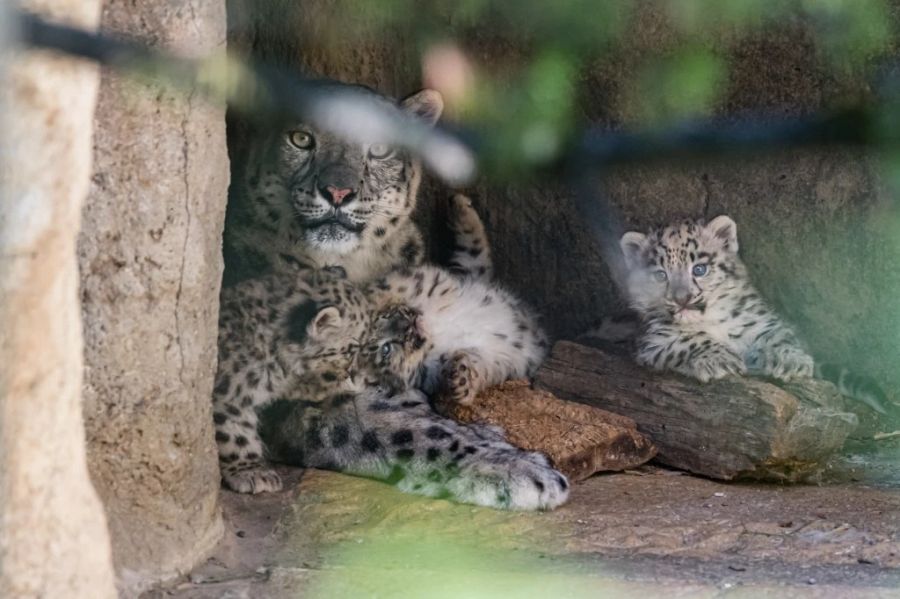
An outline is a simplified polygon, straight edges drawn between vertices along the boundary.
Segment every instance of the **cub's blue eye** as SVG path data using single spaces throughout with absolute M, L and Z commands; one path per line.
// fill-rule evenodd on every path
M 667 279 L 667 274 L 666 272 L 662 270 L 658 270 L 653 273 L 653 275 L 654 279 L 658 282 L 665 282 Z
M 390 342 L 386 342 L 381 346 L 380 351 L 380 352 L 383 357 L 386 357 L 390 355 L 392 351 L 392 345 Z
M 693 276 L 701 277 L 706 275 L 708 271 L 708 265 L 704 263 L 705 264 L 695 264 L 692 269 Z

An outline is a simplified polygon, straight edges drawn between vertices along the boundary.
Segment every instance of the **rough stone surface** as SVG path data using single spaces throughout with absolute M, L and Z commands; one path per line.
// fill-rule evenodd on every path
M 99 74 L 89 65 L 43 53 L 14 54 L 8 64 L 0 60 L 2 136 L 0 140 L 0 370 L 0 596 L 21 598 L 54 597 L 115 597 L 108 531 L 102 507 L 88 476 L 81 402 L 82 358 L 75 252 L 80 210 L 88 189 L 91 160 L 91 126 Z M 86 28 L 95 28 L 99 20 L 99 0 L 46 0 L 22 2 L 24 8 Z M 0 8 L 0 29 L 8 24 L 5 5 Z M 0 46 L 6 39 L 0 30 Z
M 711 217 L 727 213 L 737 221 L 742 254 L 760 289 L 799 330 L 819 359 L 841 363 L 879 379 L 895 399 L 900 385 L 900 369 L 884 357 L 900 354 L 900 305 L 895 299 L 900 288 L 900 211 L 880 173 L 878 158 L 849 149 L 792 151 L 735 160 L 696 160 L 682 163 L 616 167 L 596 189 L 596 198 L 606 195 L 614 208 L 615 222 L 606 223 L 617 234 L 631 228 L 645 228 L 680 216 Z M 493 244 L 498 276 L 537 306 L 554 335 L 568 338 L 621 305 L 610 270 L 602 256 L 603 248 L 614 247 L 618 239 L 596 239 L 575 201 L 572 189 L 529 181 L 523 185 L 482 183 L 472 190 Z M 298 66 L 316 74 L 365 84 L 399 97 L 423 85 L 417 45 L 405 30 L 368 38 L 345 34 L 369 15 L 365 11 L 349 14 L 334 0 L 312 0 L 298 4 L 283 0 L 264 3 L 230 0 L 228 9 L 234 46 L 251 49 L 263 59 Z M 722 117 L 760 110 L 779 115 L 802 114 L 870 93 L 870 86 L 857 72 L 837 73 L 826 68 L 807 26 L 799 19 L 786 19 L 781 24 L 741 39 L 728 31 L 704 41 L 730 61 L 729 81 L 718 111 Z M 625 45 L 585 68 L 579 77 L 579 110 L 588 122 L 603 125 L 626 124 L 635 118 L 628 104 L 628 84 L 636 66 L 652 56 L 663 55 L 680 40 L 661 16 L 661 2 L 639 2 L 641 9 L 623 38 Z M 473 60 L 502 77 L 505 67 L 527 58 L 527 50 L 504 38 L 502 31 L 485 29 L 461 40 Z M 445 189 L 425 181 L 417 218 L 430 230 Z
M 103 73 L 96 115 L 94 170 L 78 248 L 86 348 L 85 409 L 91 474 L 107 509 L 119 586 L 126 594 L 189 569 L 214 546 L 223 531 L 218 506 L 219 475 L 212 430 L 211 393 L 217 353 L 218 294 L 222 270 L 221 239 L 228 180 L 224 110 L 195 95 L 107 72 Z M 225 9 L 220 0 L 134 2 L 111 0 L 103 4 L 102 29 L 190 56 L 225 50 Z
M 225 493 L 222 498 L 229 526 L 225 541 L 207 563 L 167 591 L 150 592 L 146 599 L 173 597 L 197 599 L 235 596 L 284 598 L 403 597 L 445 598 L 456 597 L 691 597 L 730 598 L 737 597 L 894 597 L 900 578 L 900 503 L 893 464 L 896 454 L 884 466 L 893 470 L 893 488 L 832 483 L 821 486 L 723 484 L 646 466 L 633 473 L 596 476 L 573 486 L 570 502 L 550 513 L 510 513 L 405 495 L 388 485 L 328 472 L 308 470 L 299 485 L 297 471 L 282 470 L 287 489 L 279 494 L 252 497 Z

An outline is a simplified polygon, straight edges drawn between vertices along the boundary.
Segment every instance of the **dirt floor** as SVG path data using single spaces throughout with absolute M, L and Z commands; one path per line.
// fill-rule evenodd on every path
M 847 458 L 834 463 L 827 476 L 831 483 L 789 486 L 741 483 L 719 483 L 652 466 L 628 473 L 596 476 L 575 487 L 569 504 L 552 513 L 507 513 L 406 495 L 380 483 L 328 472 L 283 470 L 287 483 L 282 493 L 252 497 L 223 492 L 222 501 L 230 530 L 214 556 L 190 575 L 166 589 L 146 593 L 146 599 L 243 597 L 378 598 L 607 597 L 900 597 L 900 472 L 896 467 L 900 451 L 893 449 L 873 458 Z

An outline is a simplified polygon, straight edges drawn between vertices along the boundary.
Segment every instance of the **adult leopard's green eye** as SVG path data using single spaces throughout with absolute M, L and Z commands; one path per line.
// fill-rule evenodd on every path
M 291 144 L 300 149 L 309 149 L 313 147 L 314 143 L 313 137 L 308 133 L 301 131 L 293 131 L 288 134 L 288 138 Z
M 382 159 L 388 157 L 392 152 L 392 148 L 386 144 L 372 144 L 369 149 L 369 155 L 374 158 L 378 159 Z

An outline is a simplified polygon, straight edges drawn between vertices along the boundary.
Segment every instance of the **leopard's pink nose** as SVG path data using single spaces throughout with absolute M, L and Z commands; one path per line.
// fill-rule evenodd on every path
M 354 190 L 350 188 L 338 188 L 334 186 L 326 186 L 327 196 L 325 198 L 338 207 L 349 195 L 354 194 Z

